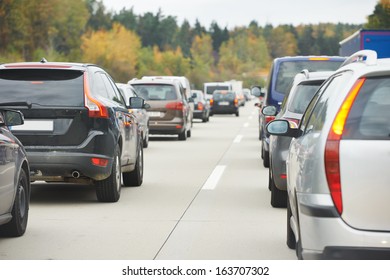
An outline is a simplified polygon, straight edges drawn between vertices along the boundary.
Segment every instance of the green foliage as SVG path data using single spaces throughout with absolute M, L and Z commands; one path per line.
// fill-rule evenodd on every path
M 390 1 L 388 0 L 380 0 L 376 6 L 375 7 L 373 14 L 368 17 L 368 21 L 366 25 L 365 24 L 365 28 L 370 29 L 390 29 Z

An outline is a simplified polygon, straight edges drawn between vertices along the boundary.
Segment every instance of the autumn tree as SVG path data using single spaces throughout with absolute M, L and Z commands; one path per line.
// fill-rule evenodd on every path
M 191 71 L 189 75 L 190 80 L 194 83 L 196 88 L 201 88 L 203 83 L 214 80 L 215 78 L 213 75 L 214 71 L 213 70 L 214 62 L 212 42 L 211 36 L 207 34 L 203 33 L 203 34 L 195 36 L 191 47 L 191 56 L 192 58 Z
M 380 0 L 376 6 L 375 7 L 373 14 L 369 15 L 368 17 L 368 21 L 365 26 L 365 28 L 372 29 L 389 29 L 390 27 L 390 1 L 388 0 Z
M 126 82 L 132 77 L 136 76 L 136 68 L 141 47 L 140 38 L 132 31 L 126 29 L 118 23 L 115 23 L 110 31 L 106 31 L 106 30 L 92 31 L 82 37 L 82 44 L 81 48 L 83 53 L 83 61 L 94 63 L 99 65 L 105 69 L 119 82 Z

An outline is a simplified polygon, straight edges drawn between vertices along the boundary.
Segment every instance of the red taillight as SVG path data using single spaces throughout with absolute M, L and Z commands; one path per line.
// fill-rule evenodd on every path
M 85 103 L 85 107 L 88 108 L 89 112 L 89 117 L 94 118 L 108 118 L 108 112 L 106 107 L 97 100 L 91 96 L 89 85 L 86 72 L 85 74 L 84 72 L 84 89 Z
M 203 103 L 199 102 L 198 101 L 197 108 L 199 110 L 203 110 L 204 106 L 203 107 Z
M 291 118 L 286 118 L 286 120 L 287 120 L 291 123 L 295 124 L 294 127 L 297 128 L 299 124 L 300 120 Z
M 343 132 L 346 121 L 354 101 L 360 89 L 365 81 L 365 77 L 357 81 L 354 85 L 350 91 L 341 107 L 338 112 L 334 120 L 331 128 L 329 132 L 325 148 L 325 170 L 329 188 L 331 195 L 332 199 L 339 214 L 341 215 L 343 210 L 342 195 L 341 185 L 340 170 L 339 151 L 340 141 L 342 137 Z
M 234 100 L 234 106 L 237 106 L 238 104 L 238 99 L 236 97 Z
M 265 124 L 266 124 L 275 119 L 275 116 L 265 116 Z
M 108 165 L 108 159 L 100 158 L 91 158 L 91 163 L 96 166 L 105 167 Z
M 210 106 L 213 106 L 214 101 L 215 100 L 211 99 L 208 101 L 210 102 Z
M 179 101 L 180 102 L 173 102 L 167 103 L 165 107 L 168 109 L 182 111 L 184 110 L 183 102 Z

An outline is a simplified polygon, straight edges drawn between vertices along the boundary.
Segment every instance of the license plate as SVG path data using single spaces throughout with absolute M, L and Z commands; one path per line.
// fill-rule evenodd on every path
M 160 117 L 161 116 L 161 112 L 150 111 L 149 113 L 148 111 L 148 115 L 151 117 Z
M 54 130 L 54 124 L 52 120 L 25 120 L 23 125 L 10 127 L 11 130 L 14 131 L 42 131 L 49 132 Z
M 218 105 L 222 106 L 226 106 L 229 105 L 229 102 L 225 101 L 222 101 L 218 103 Z

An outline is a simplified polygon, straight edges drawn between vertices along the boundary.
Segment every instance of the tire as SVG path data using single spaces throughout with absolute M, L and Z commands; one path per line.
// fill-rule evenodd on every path
M 291 228 L 290 217 L 291 219 L 292 215 L 290 204 L 288 198 L 287 201 L 287 238 L 286 243 L 289 249 L 296 249 L 297 245 L 296 239 L 294 233 Z
M 272 207 L 277 208 L 285 208 L 287 205 L 287 191 L 281 190 L 278 189 L 275 184 L 273 178 L 272 180 L 272 176 L 270 176 L 271 196 L 271 203 Z
M 178 134 L 178 140 L 183 141 L 187 140 L 187 133 L 184 129 L 184 131 Z
M 263 166 L 267 168 L 269 168 L 270 164 L 269 155 L 269 151 L 264 150 L 264 139 L 262 142 L 262 152 Z
M 191 135 L 192 131 L 191 129 L 187 131 L 187 137 L 190 138 L 192 134 Z
M 149 134 L 150 133 L 146 132 L 146 135 L 143 139 L 142 144 L 143 148 L 147 148 L 149 143 Z
M 27 226 L 29 209 L 30 199 L 30 184 L 28 178 L 24 169 L 21 169 L 19 176 L 17 189 L 14 203 L 12 211 L 12 219 L 6 224 L 0 226 L 0 236 L 11 237 L 17 237 L 21 236 L 25 233 Z
M 121 174 L 120 151 L 118 146 L 117 146 L 114 153 L 114 159 L 112 167 L 110 176 L 103 180 L 99 181 L 95 181 L 97 199 L 101 202 L 116 202 L 119 200 L 121 191 Z
M 237 110 L 235 114 L 237 118 L 238 116 L 239 118 L 239 111 Z
M 124 186 L 141 186 L 143 182 L 144 161 L 143 152 L 143 148 L 141 144 L 139 149 L 134 170 L 130 172 L 126 172 L 122 174 L 123 176 L 123 180 Z

